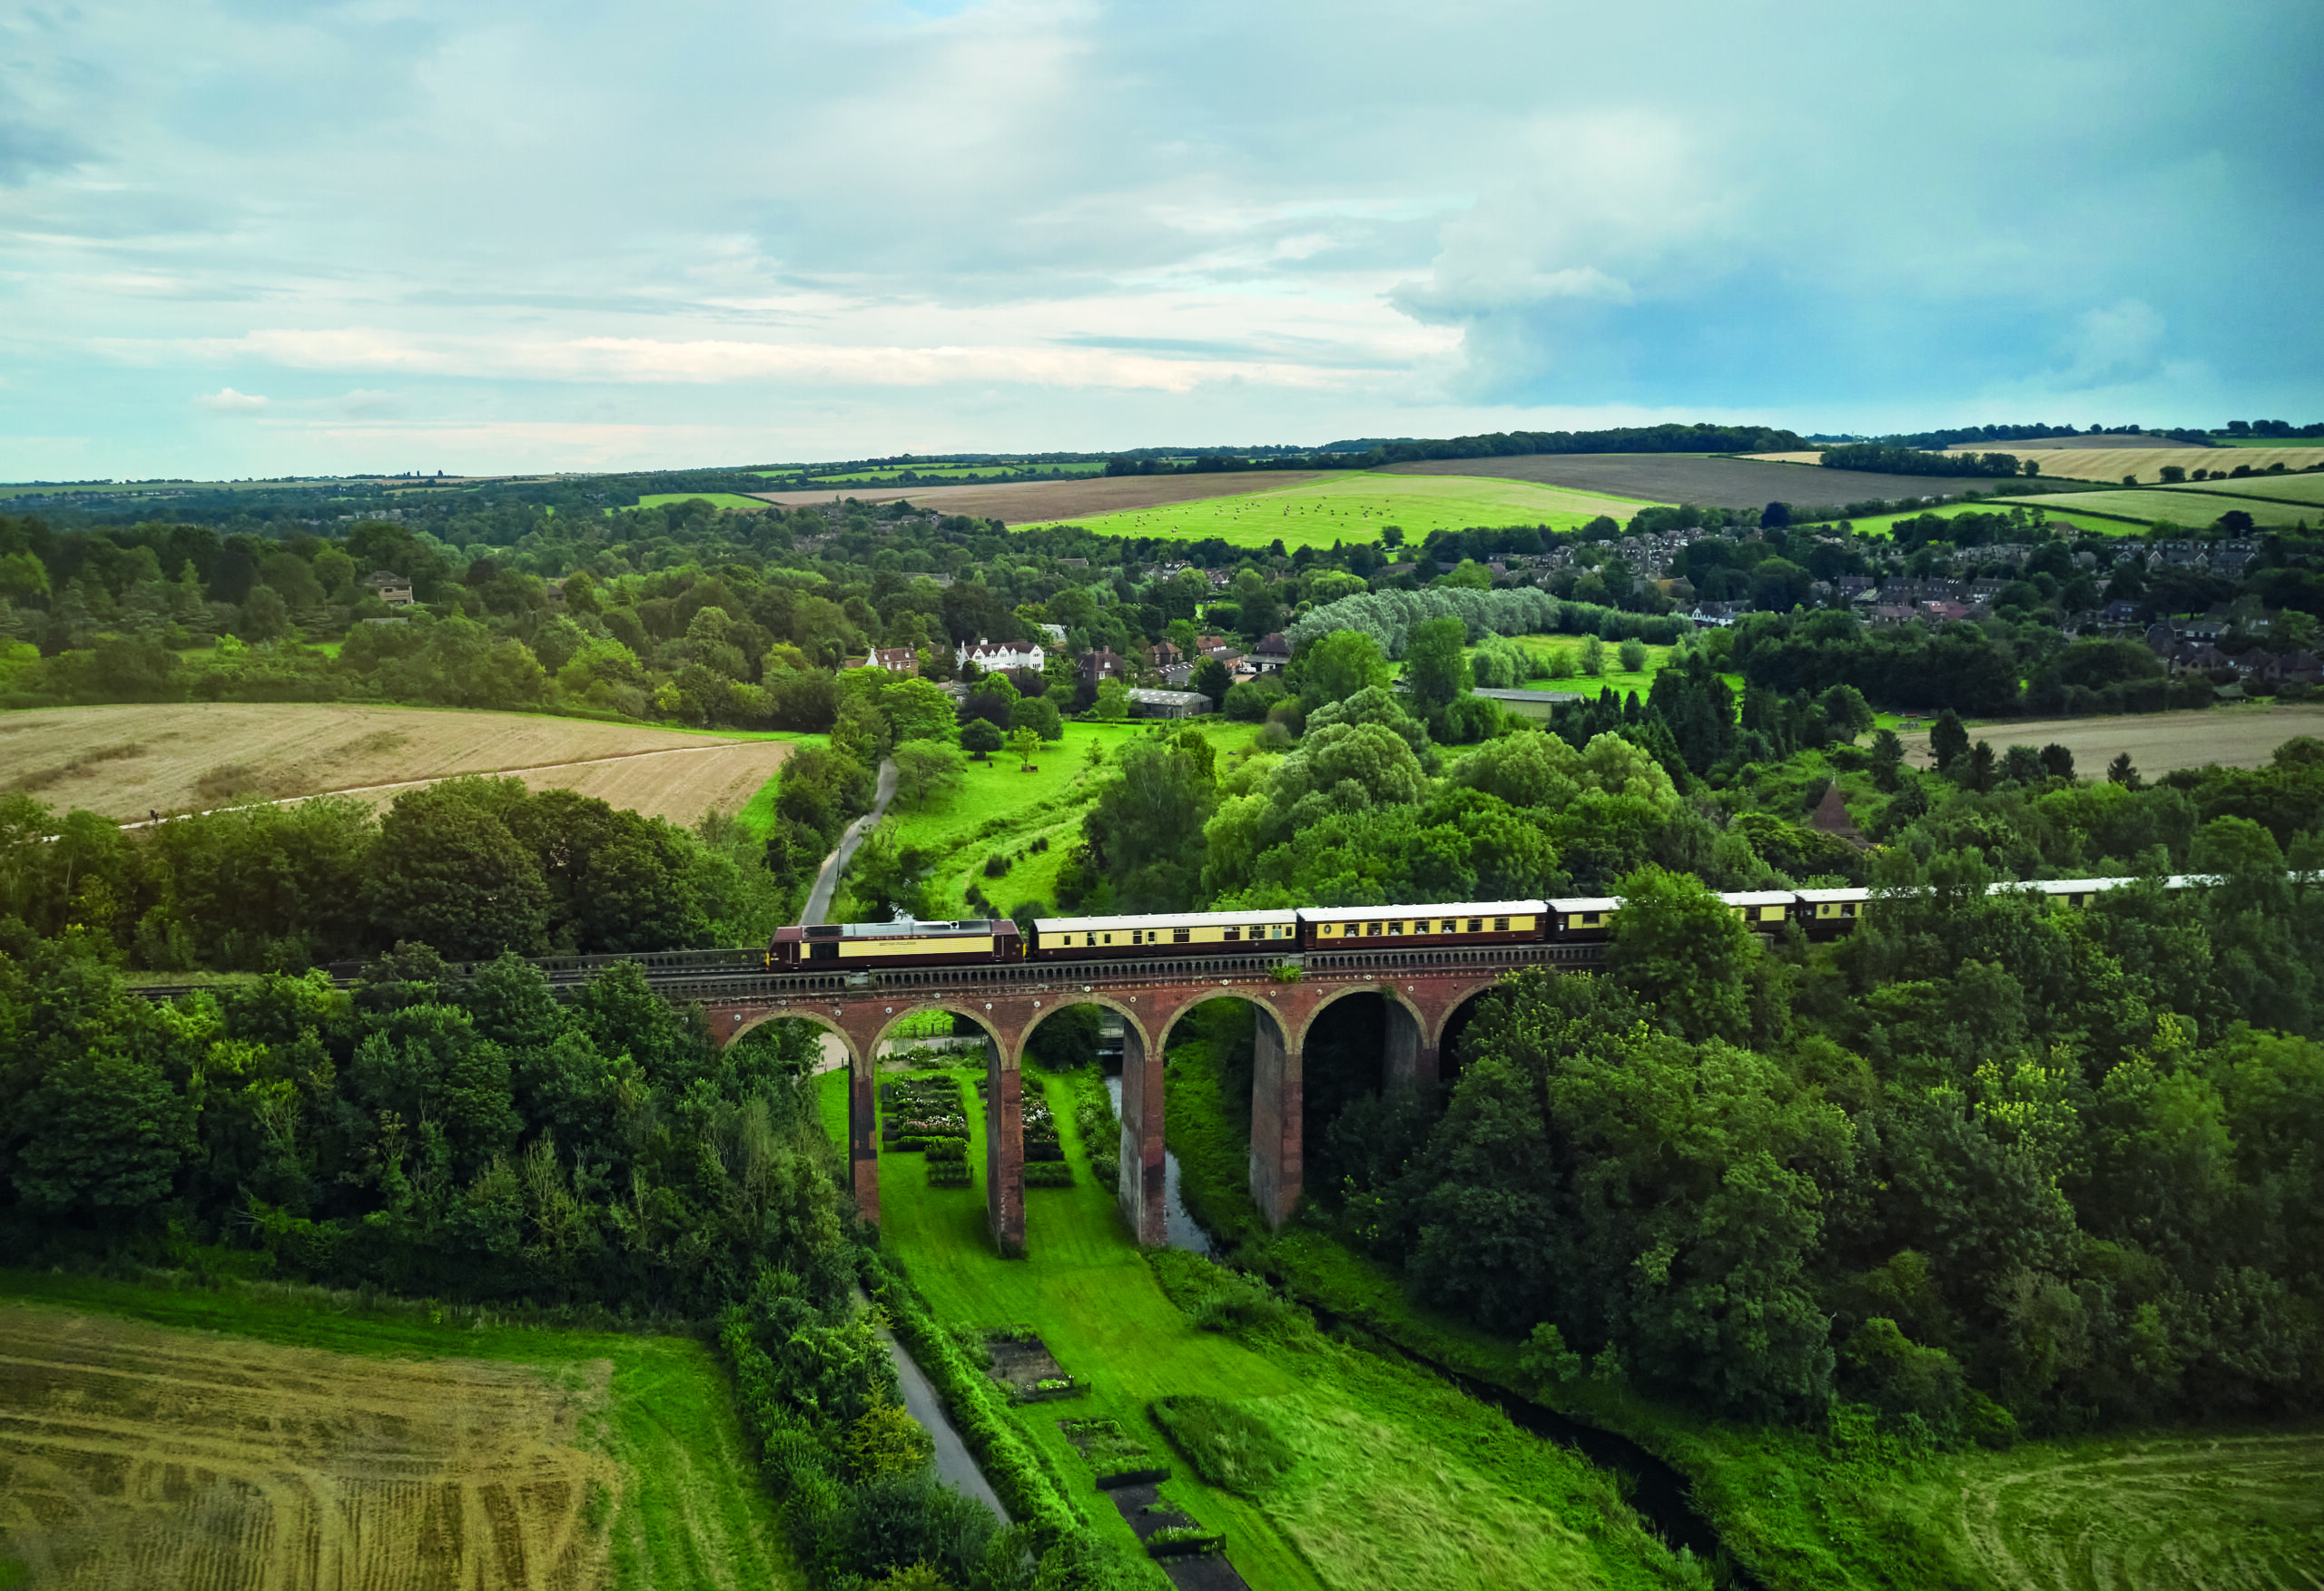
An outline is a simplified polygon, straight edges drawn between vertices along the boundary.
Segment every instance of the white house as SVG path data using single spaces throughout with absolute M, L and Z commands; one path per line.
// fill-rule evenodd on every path
M 975 643 L 960 644 L 956 649 L 956 666 L 973 661 L 984 672 L 1026 669 L 1039 671 L 1044 666 L 1045 653 L 1036 643 L 1009 641 L 995 642 L 980 639 Z

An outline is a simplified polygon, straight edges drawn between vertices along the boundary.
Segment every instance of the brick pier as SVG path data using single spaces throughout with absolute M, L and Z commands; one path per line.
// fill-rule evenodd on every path
M 1198 1005 L 1226 997 L 1252 1007 L 1256 1035 L 1249 1187 L 1268 1223 L 1279 1226 L 1297 1205 L 1303 1188 L 1304 1045 L 1322 1010 L 1349 994 L 1378 993 L 1387 1005 L 1384 1073 L 1392 1085 L 1435 1086 L 1445 1028 L 1462 1006 L 1519 967 L 1581 967 L 1598 961 L 1598 946 L 1514 946 L 1408 952 L 1313 953 L 1295 960 L 1296 978 L 1283 977 L 1284 958 L 1252 956 L 1180 961 L 1049 964 L 844 975 L 822 973 L 662 981 L 665 994 L 699 1004 L 722 1046 L 764 1020 L 802 1018 L 839 1035 L 849 1055 L 851 1181 L 862 1215 L 876 1223 L 880 1214 L 873 1056 L 898 1023 L 938 1009 L 970 1017 L 988 1036 L 986 1193 L 990 1230 L 1000 1253 L 1021 1256 L 1027 1241 L 1022 1168 L 1022 1057 L 1026 1042 L 1042 1019 L 1067 1006 L 1098 1006 L 1123 1018 L 1125 1036 L 1118 1203 L 1129 1229 L 1142 1244 L 1164 1242 L 1164 1054 L 1176 1022 Z

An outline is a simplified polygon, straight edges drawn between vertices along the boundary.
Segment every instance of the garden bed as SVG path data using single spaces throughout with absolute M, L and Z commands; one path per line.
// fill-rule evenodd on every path
M 987 1344 L 992 1361 L 990 1373 L 994 1380 L 1008 1388 L 1017 1402 L 1027 1403 L 1082 1397 L 1088 1393 L 1088 1386 L 1059 1366 L 1039 1337 L 1029 1331 L 998 1332 L 988 1337 Z
M 1247 1591 L 1247 1584 L 1224 1555 L 1225 1534 L 1205 1529 L 1183 1511 L 1162 1500 L 1156 1484 L 1147 1483 L 1115 1488 L 1108 1495 L 1146 1550 L 1180 1591 Z
M 1094 1471 L 1098 1488 L 1109 1491 L 1126 1486 L 1149 1485 L 1170 1478 L 1171 1470 L 1152 1449 L 1112 1419 L 1059 1420 L 1058 1428 Z

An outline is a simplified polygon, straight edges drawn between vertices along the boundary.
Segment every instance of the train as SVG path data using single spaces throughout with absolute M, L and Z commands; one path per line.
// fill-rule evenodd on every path
M 849 970 L 960 964 L 1195 957 L 1273 951 L 1284 954 L 1515 943 L 1583 943 L 1609 939 L 1622 904 L 1619 898 L 1565 899 L 1350 908 L 1287 908 L 1262 910 L 1035 919 L 1029 936 L 1009 918 L 797 926 L 778 928 L 766 948 L 768 971 L 832 967 Z M 1810 938 L 1829 938 L 1851 931 L 1875 906 L 1875 891 L 1863 888 L 1726 892 L 1718 898 L 1754 932 L 1777 933 L 1796 923 Z M 2080 879 L 1995 884 L 1994 891 L 2030 891 L 2076 908 L 2132 879 Z M 2197 875 L 2166 879 L 2166 888 L 2182 889 L 2211 881 Z

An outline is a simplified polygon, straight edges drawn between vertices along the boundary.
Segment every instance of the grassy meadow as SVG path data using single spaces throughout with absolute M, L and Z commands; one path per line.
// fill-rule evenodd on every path
M 1035 772 L 1026 773 L 1008 751 L 995 752 L 990 763 L 971 761 L 958 790 L 920 810 L 892 807 L 885 822 L 901 846 L 917 846 L 933 854 L 931 913 L 940 918 L 967 914 L 966 890 L 973 883 L 1005 913 L 1025 899 L 1054 903 L 1056 879 L 1071 847 L 1079 838 L 1081 822 L 1110 771 L 1104 763 L 1093 768 L 1087 756 L 1093 743 L 1109 758 L 1121 747 L 1157 726 L 1152 721 L 1105 723 L 1068 721 L 1061 741 L 1041 747 Z M 1191 722 L 1223 759 L 1250 746 L 1256 726 L 1213 716 Z M 861 913 L 843 884 L 831 920 L 857 920 Z M 987 878 L 984 864 L 995 853 L 1011 859 L 1006 876 Z M 1042 838 L 1049 842 L 1045 851 L 1029 850 Z
M 641 495 L 635 506 L 641 508 L 659 507 L 700 498 L 719 508 L 754 512 L 765 509 L 770 506 L 761 499 L 730 492 L 694 492 L 690 493 L 664 493 Z
M 1603 514 L 1624 521 L 1641 506 L 1639 502 L 1531 482 L 1468 476 L 1421 476 L 1345 471 L 1274 490 L 1062 520 L 1108 535 L 1200 539 L 1216 537 L 1237 546 L 1265 546 L 1279 537 L 1287 548 L 1376 542 L 1386 526 L 1397 525 L 1415 545 L 1432 531 L 1526 524 L 1575 529 Z
M 2189 486 L 2141 488 L 2050 496 L 2035 499 L 1994 499 L 1987 506 L 1999 508 L 2040 504 L 2053 519 L 2095 514 L 2146 525 L 2166 520 L 2188 527 L 2207 526 L 2230 509 L 2245 510 L 2260 526 L 2287 526 L 2316 520 L 2323 510 L 2313 505 L 2272 502 L 2204 489 L 2213 483 L 2202 483 Z M 2254 484 L 2249 480 L 2227 485 L 2240 487 Z
M 367 1525 L 381 1544 L 361 1556 L 380 1591 L 441 1584 L 450 1564 L 427 1547 L 437 1529 L 417 1516 L 399 1526 L 395 1510 L 461 1488 L 478 1494 L 451 1507 L 491 1526 L 500 1557 L 545 1577 L 651 1588 L 804 1586 L 738 1428 L 724 1376 L 705 1344 L 689 1338 L 514 1328 L 482 1311 L 250 1282 L 209 1286 L 0 1272 L 0 1333 L 7 1337 L 0 1402 L 17 1409 L 69 1394 L 81 1416 L 63 1424 L 27 1422 L 11 1439 L 12 1456 L 41 1452 L 17 1480 L 72 1494 L 82 1473 L 114 1478 L 80 1490 L 78 1538 L 43 1534 L 34 1509 L 0 1509 L 0 1585 L 12 1565 L 68 1562 L 99 1571 L 116 1540 L 136 1534 L 140 1566 L 158 1573 L 181 1536 L 205 1587 L 267 1581 L 266 1542 L 301 1522 L 271 1515 L 303 1495 L 339 1496 L 340 1506 L 307 1523 L 320 1547 Z M 456 1439 L 428 1488 L 407 1485 L 428 1421 L 441 1419 L 445 1388 L 465 1384 L 473 1452 Z M 261 1529 L 216 1540 L 228 1492 L 238 1508 L 267 1515 Z M 79 1428 L 109 1398 L 122 1415 L 95 1449 Z M 506 1487 L 495 1501 L 493 1465 L 529 1466 L 537 1484 Z M 126 1403 L 107 1360 L 136 1367 Z M 145 1383 L 175 1379 L 184 1395 L 154 1397 Z M 505 1584 L 476 1561 L 478 1583 Z M 240 1488 L 223 1478 L 246 1476 L 265 1483 Z
M 1117 1517 L 1057 1426 L 1059 1419 L 1112 1418 L 1172 1463 L 1163 1498 L 1226 1538 L 1226 1556 L 1255 1591 L 1369 1591 L 1384 1586 L 1444 1591 L 1491 1586 L 1664 1586 L 1669 1556 L 1643 1529 L 1601 1471 L 1524 1433 L 1432 1375 L 1318 1334 L 1304 1321 L 1242 1338 L 1196 1330 L 1171 1295 L 1171 1277 L 1206 1269 L 1181 1255 L 1151 1264 L 1129 1240 L 1110 1187 L 1095 1184 L 1071 1115 L 1076 1089 L 1098 1085 L 1091 1073 L 1056 1075 L 1029 1066 L 1025 1087 L 1050 1103 L 1076 1185 L 1026 1190 L 1028 1259 L 1004 1262 L 994 1254 L 986 1223 L 981 1111 L 970 1108 L 974 1187 L 931 1189 L 917 1154 L 881 1155 L 881 1244 L 953 1330 L 1033 1329 L 1064 1370 L 1090 1383 L 1088 1398 L 1019 1409 L 1019 1428 L 1097 1521 Z M 1285 1477 L 1245 1497 L 1200 1481 L 1147 1414 L 1153 1399 L 1198 1393 L 1234 1400 L 1284 1438 L 1298 1458 Z M 835 1135 L 845 1133 L 844 1075 L 822 1078 L 824 1121 Z M 980 1066 L 954 1071 L 971 1091 Z

